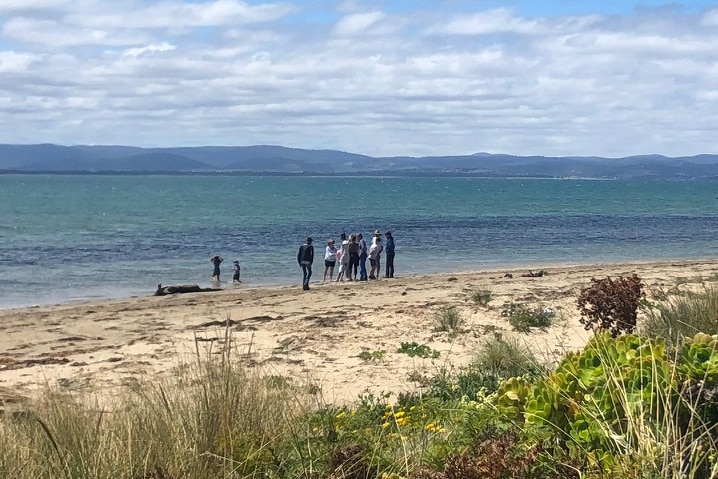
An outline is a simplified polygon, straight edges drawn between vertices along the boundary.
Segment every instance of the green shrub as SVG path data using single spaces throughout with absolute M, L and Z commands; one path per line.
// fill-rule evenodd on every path
M 636 274 L 628 278 L 622 277 L 613 280 L 609 277 L 598 280 L 592 277 L 590 286 L 582 289 L 577 302 L 581 317 L 580 321 L 584 326 L 586 330 L 599 331 L 608 331 L 614 338 L 620 334 L 633 332 L 636 326 L 637 314 L 641 300 L 644 296 L 641 280 Z
M 698 335 L 684 345 L 678 358 L 669 357 L 663 339 L 647 339 L 631 334 L 613 338 L 607 331 L 591 339 L 582 352 L 568 354 L 554 372 L 532 384 L 521 378 L 513 378 L 501 384 L 494 399 L 497 409 L 507 417 L 518 421 L 528 428 L 539 427 L 552 432 L 559 453 L 583 458 L 587 469 L 597 468 L 605 472 L 630 470 L 647 472 L 647 477 L 711 477 L 718 469 L 717 400 L 712 400 L 713 388 L 718 386 L 718 336 Z
M 529 308 L 527 305 L 518 303 L 510 303 L 501 313 L 502 316 L 508 318 L 509 322 L 516 331 L 523 332 L 529 332 L 532 327 L 537 327 L 542 328 L 550 326 L 554 319 L 556 314 L 553 309 L 544 307 L 534 308 Z

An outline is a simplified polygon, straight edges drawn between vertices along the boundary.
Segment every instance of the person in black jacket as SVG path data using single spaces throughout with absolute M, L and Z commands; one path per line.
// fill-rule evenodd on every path
M 299 249 L 297 256 L 297 260 L 303 272 L 303 290 L 309 290 L 309 283 L 312 273 L 312 266 L 314 255 L 314 249 L 312 243 L 313 241 L 311 237 L 308 237 L 305 243 Z
M 386 256 L 386 271 L 385 278 L 394 278 L 394 268 L 395 246 L 393 237 L 391 231 L 385 232 L 386 240 L 385 250 Z

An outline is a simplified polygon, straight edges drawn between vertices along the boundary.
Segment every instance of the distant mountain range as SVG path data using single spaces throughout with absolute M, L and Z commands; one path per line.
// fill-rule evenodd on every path
M 483 153 L 462 156 L 398 157 L 374 157 L 333 150 L 308 150 L 266 145 L 221 147 L 217 146 L 165 148 L 146 148 L 123 146 L 64 146 L 52 144 L 18 145 L 0 145 L 0 172 L 51 173 L 157 173 L 176 174 L 209 173 L 317 175 L 461 175 L 487 177 L 518 177 L 636 179 L 718 179 L 718 155 L 708 154 L 685 157 L 667 157 L 659 155 L 643 155 L 619 158 L 519 156 Z

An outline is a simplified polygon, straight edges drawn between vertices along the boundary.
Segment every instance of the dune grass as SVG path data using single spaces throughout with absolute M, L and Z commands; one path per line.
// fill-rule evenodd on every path
M 315 478 L 450 479 L 625 478 L 718 479 L 718 337 L 703 336 L 667 349 L 659 339 L 636 336 L 596 339 L 581 352 L 567 354 L 554 370 L 546 370 L 519 340 L 497 335 L 488 340 L 469 368 L 449 374 L 446 369 L 429 380 L 422 390 L 399 394 L 393 403 L 387 395 L 364 394 L 350 405 L 326 404 L 318 387 L 244 367 L 228 329 L 218 335 L 215 348 L 196 351 L 196 356 L 162 379 L 141 378 L 108 399 L 107 390 L 94 397 L 47 389 L 43 396 L 0 416 L 0 477 L 23 479 L 119 478 L 124 479 Z
M 716 286 L 710 285 L 705 287 L 697 292 L 688 291 L 682 292 L 675 290 L 668 294 L 661 294 L 660 301 L 645 304 L 644 309 L 648 315 L 639 328 L 648 337 L 664 337 L 670 344 L 677 345 L 685 337 L 692 336 L 699 332 L 711 334 L 718 334 L 718 290 Z

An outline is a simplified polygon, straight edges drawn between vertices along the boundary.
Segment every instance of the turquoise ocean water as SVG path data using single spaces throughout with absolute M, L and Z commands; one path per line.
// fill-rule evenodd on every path
M 241 260 L 244 285 L 301 283 L 301 272 L 296 263 L 296 251 L 307 235 L 314 237 L 317 257 L 313 279 L 322 279 L 324 241 L 345 231 L 370 234 L 376 229 L 393 231 L 397 244 L 396 276 L 418 273 L 512 267 L 531 269 L 554 263 L 576 264 L 717 257 L 718 253 L 718 182 L 645 182 L 566 180 L 446 178 L 359 178 L 321 177 L 0 175 L 0 308 L 88 299 L 151 294 L 157 284 L 195 283 L 210 286 L 211 254 L 224 256 L 222 280 L 231 280 L 231 260 Z

